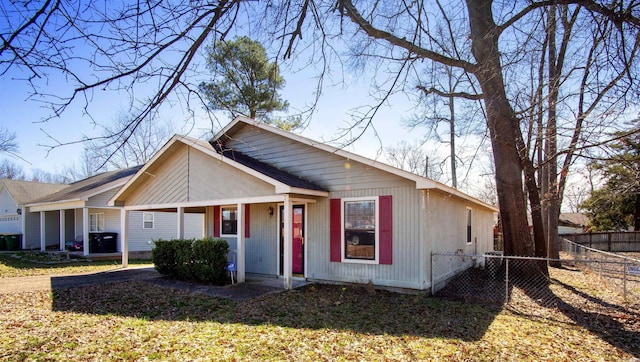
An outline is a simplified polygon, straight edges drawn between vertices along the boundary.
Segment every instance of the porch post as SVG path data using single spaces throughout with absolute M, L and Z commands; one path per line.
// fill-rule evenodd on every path
M 46 250 L 46 242 L 45 238 L 46 232 L 46 211 L 40 211 L 40 248 L 41 252 Z
M 177 207 L 177 239 L 184 239 L 184 208 L 182 207 Z
M 83 253 L 84 257 L 89 255 L 89 209 L 86 207 L 83 208 L 82 220 L 83 242 Z
M 213 237 L 214 234 L 213 229 L 214 231 L 213 218 L 213 208 L 212 206 L 208 206 L 206 207 L 205 208 L 205 212 L 203 226 L 203 236 L 206 237 Z
M 21 223 L 21 234 L 22 232 L 21 249 L 25 251 L 27 244 L 27 236 L 26 219 L 28 214 L 27 209 L 26 207 L 22 206 L 22 214 L 20 215 Z
M 237 245 L 236 256 L 237 280 L 239 284 L 245 282 L 245 242 L 244 205 L 242 202 L 237 205 Z
M 284 216 L 284 236 L 283 240 L 284 243 L 283 266 L 284 288 L 288 290 L 292 288 L 292 215 L 292 202 L 289 194 L 286 194 L 284 200 L 284 206 L 283 210 Z
M 59 239 L 59 243 L 60 251 L 64 251 L 65 249 L 65 241 L 66 237 L 65 232 L 66 234 L 65 225 L 65 210 L 59 210 L 59 222 L 60 226 Z
M 120 237 L 120 243 L 121 257 L 122 267 L 124 268 L 128 267 L 129 250 L 128 249 L 128 211 L 123 208 L 121 209 L 120 232 L 121 236 Z

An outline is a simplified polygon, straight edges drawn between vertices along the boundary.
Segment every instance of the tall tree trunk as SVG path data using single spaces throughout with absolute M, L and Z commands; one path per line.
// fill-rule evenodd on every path
M 635 196 L 634 220 L 634 231 L 638 232 L 639 230 L 640 232 L 640 192 L 637 192 Z
M 507 98 L 502 72 L 498 47 L 498 35 L 492 12 L 492 2 L 484 0 L 467 0 L 469 14 L 472 51 L 478 65 L 476 76 L 482 89 L 487 112 L 487 121 L 490 132 L 494 158 L 496 166 L 496 184 L 502 220 L 506 255 L 534 256 L 535 252 L 528 227 L 526 207 L 522 181 L 523 169 L 516 143 L 519 132 L 519 122 Z
M 549 81 L 548 116 L 545 138 L 545 163 L 543 167 L 543 183 L 542 194 L 544 198 L 543 216 L 545 223 L 546 238 L 548 243 L 548 258 L 559 259 L 558 236 L 558 221 L 560 210 L 558 194 L 557 171 L 557 106 L 559 90 L 559 76 L 561 72 L 561 63 L 558 58 L 556 43 L 556 5 L 550 5 L 548 15 L 548 25 L 547 30 L 549 62 L 548 61 Z
M 456 161 L 455 138 L 455 110 L 454 97 L 450 95 L 449 100 L 449 105 L 450 117 L 449 121 L 450 133 L 450 155 L 451 159 L 450 161 L 452 181 L 452 187 L 457 189 L 457 180 Z M 450 89 L 453 90 L 451 83 L 451 75 L 450 78 Z

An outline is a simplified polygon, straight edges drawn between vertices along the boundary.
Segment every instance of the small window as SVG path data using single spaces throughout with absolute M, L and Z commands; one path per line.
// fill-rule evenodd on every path
M 229 235 L 237 235 L 237 207 L 221 207 L 221 230 L 222 234 Z
M 472 209 L 468 208 L 466 210 L 466 240 L 467 244 L 471 244 L 472 242 Z
M 343 204 L 343 214 L 344 219 L 343 226 L 343 237 L 344 259 L 375 261 L 376 257 L 377 237 L 378 233 L 377 226 L 376 203 L 376 199 L 346 199 Z
M 143 214 L 143 229 L 153 229 L 154 227 L 154 213 L 150 212 L 146 212 L 144 213 Z
M 90 214 L 89 215 L 89 231 L 92 232 L 100 232 L 104 231 L 105 223 L 105 217 L 104 213 L 92 213 Z

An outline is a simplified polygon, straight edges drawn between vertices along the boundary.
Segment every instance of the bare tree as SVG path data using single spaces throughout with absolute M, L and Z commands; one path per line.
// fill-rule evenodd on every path
M 93 176 L 99 172 L 96 170 L 97 162 L 99 160 L 94 159 L 94 154 L 100 154 L 97 150 L 90 149 L 86 143 L 82 152 L 77 162 L 73 162 L 65 166 L 60 173 L 63 183 L 69 183 Z
M 0 178 L 10 179 L 17 180 L 25 180 L 25 175 L 23 170 L 20 166 L 5 159 L 0 164 Z
M 18 145 L 15 132 L 12 132 L 7 129 L 3 127 L 0 127 L 0 153 L 4 153 L 8 154 L 13 155 L 18 151 Z
M 339 10 L 356 25 L 358 32 L 370 40 L 369 53 L 399 62 L 412 72 L 424 59 L 460 69 L 470 76 L 480 92 L 460 91 L 452 95 L 469 99 L 482 98 L 486 111 L 496 169 L 496 179 L 505 237 L 505 251 L 509 254 L 546 256 L 546 239 L 539 206 L 541 202 L 535 172 L 536 168 L 529 157 L 521 124 L 523 110 L 517 107 L 519 88 L 529 83 L 522 76 L 520 59 L 526 56 L 526 50 L 534 49 L 529 44 L 542 44 L 548 33 L 531 31 L 539 25 L 540 12 L 549 11 L 552 3 L 543 1 L 511 6 L 498 6 L 489 1 L 469 0 L 463 3 L 453 2 L 444 7 L 429 8 L 422 2 L 376 5 L 339 1 Z M 639 24 L 637 4 L 621 2 L 606 7 L 595 1 L 565 1 L 571 10 L 580 9 L 582 37 L 594 33 L 603 34 L 603 25 L 611 24 L 606 28 L 608 36 L 600 49 L 600 55 L 606 51 L 619 56 L 614 59 L 595 58 L 589 66 L 600 70 L 597 77 L 585 77 L 582 86 L 588 89 L 602 89 L 619 77 L 626 80 L 618 89 L 621 95 L 629 92 L 636 66 L 636 42 Z M 524 174 L 530 203 L 538 209 L 533 225 L 535 239 L 531 240 L 527 226 L 526 205 L 522 180 Z M 452 30 L 446 37 L 436 37 L 429 31 L 435 27 L 433 23 Z M 572 55 L 576 60 L 588 58 L 588 54 L 575 51 Z M 472 57 L 465 57 L 463 52 L 457 49 L 471 49 Z M 468 29 L 468 36 L 455 36 L 461 29 Z M 397 9 L 392 17 L 382 12 L 392 8 Z M 631 97 L 625 97 L 624 104 L 632 101 Z M 557 103 L 565 100 L 559 97 Z
M 28 179 L 35 182 L 50 183 L 60 183 L 60 184 L 69 182 L 69 180 L 63 176 L 39 169 L 35 168 L 37 169 L 32 169 L 30 173 L 32 175 Z
M 442 161 L 437 154 L 430 155 L 423 149 L 423 145 L 416 143 L 411 145 L 405 141 L 400 141 L 395 145 L 389 146 L 384 149 L 384 154 L 390 165 L 412 173 L 430 178 L 437 181 L 442 181 L 443 172 L 442 171 Z
M 580 34 L 573 34 L 572 39 L 581 40 L 593 34 L 607 34 L 591 58 L 587 48 L 576 45 L 571 59 L 592 59 L 587 67 L 577 65 L 576 69 L 589 69 L 581 83 L 569 78 L 565 84 L 592 90 L 604 90 L 617 78 L 622 79 L 606 96 L 622 100 L 609 109 L 615 113 L 635 105 L 634 94 L 640 5 L 634 1 L 561 0 L 557 1 L 498 2 L 483 0 L 354 2 L 349 0 L 323 1 L 303 0 L 276 2 L 221 1 L 217 2 L 143 2 L 118 6 L 101 2 L 80 3 L 50 0 L 40 3 L 1 2 L 1 13 L 8 25 L 0 31 L 3 43 L 0 49 L 0 75 L 18 68 L 33 86 L 35 94 L 51 102 L 53 114 L 59 114 L 75 99 L 85 102 L 86 108 L 99 89 L 119 89 L 131 92 L 131 100 L 144 98 L 137 94 L 137 85 L 151 83 L 159 85 L 138 115 L 119 134 L 119 142 L 126 142 L 145 118 L 172 94 L 187 105 L 198 98 L 189 76 L 194 74 L 196 53 L 207 38 L 224 39 L 241 17 L 246 16 L 252 30 L 272 39 L 285 60 L 309 55 L 306 61 L 319 69 L 318 83 L 320 88 L 331 57 L 338 54 L 330 42 L 344 39 L 352 49 L 352 59 L 358 64 L 377 59 L 377 74 L 389 74 L 388 79 L 376 80 L 377 90 L 371 106 L 361 111 L 351 128 L 354 138 L 371 128 L 375 131 L 374 120 L 379 109 L 394 93 L 414 91 L 412 78 L 430 64 L 442 64 L 467 74 L 470 87 L 450 95 L 468 99 L 483 99 L 496 169 L 496 183 L 503 227 L 506 253 L 520 255 L 546 255 L 546 239 L 539 206 L 541 202 L 535 165 L 531 159 L 523 126 L 527 108 L 519 107 L 522 88 L 530 87 L 530 62 L 526 68 L 521 60 L 531 51 L 539 51 L 547 36 L 540 15 L 555 5 L 567 5 L 570 13 L 579 8 Z M 577 95 L 575 87 L 560 93 L 557 101 L 578 120 L 572 129 L 584 129 L 584 121 L 593 117 L 593 124 L 598 124 L 598 116 L 587 112 L 591 107 L 565 99 L 565 94 Z M 69 94 L 51 96 L 39 91 L 47 72 L 55 71 L 68 79 L 73 88 Z M 587 140 L 583 130 L 559 153 L 579 150 Z M 524 184 L 534 213 L 534 240 L 529 234 Z M 92 53 L 77 57 L 73 51 L 85 47 Z M 582 100 L 594 101 L 590 92 Z M 594 129 L 588 136 L 599 134 Z
M 537 25 L 526 28 L 539 42 L 528 42 L 522 46 L 525 56 L 531 58 L 529 93 L 522 91 L 513 97 L 524 122 L 523 132 L 527 138 L 526 145 L 531 162 L 526 162 L 527 180 L 537 179 L 537 184 L 529 181 L 528 186 L 534 224 L 539 212 L 549 257 L 558 258 L 558 220 L 570 169 L 577 159 L 583 157 L 591 142 L 597 144 L 603 141 L 601 136 L 618 127 L 628 105 L 629 98 L 625 95 L 636 87 L 630 79 L 635 63 L 639 42 L 631 39 L 624 48 L 617 49 L 619 42 L 616 34 L 626 36 L 613 30 L 617 26 L 606 17 L 593 17 L 588 7 L 557 4 L 540 10 Z M 611 61 L 611 52 L 623 50 L 619 57 L 620 61 Z M 517 68 L 524 73 L 528 70 L 523 66 Z M 539 184 L 540 192 L 535 191 Z
M 118 131 L 126 127 L 136 115 L 121 112 L 116 118 L 112 124 L 102 126 L 102 138 L 98 138 L 88 141 L 85 145 L 84 157 L 81 161 L 81 172 L 87 177 L 99 172 L 130 167 L 145 164 L 169 139 L 173 134 L 173 127 L 170 121 L 162 120 L 155 112 L 149 117 L 141 121 L 135 130 L 129 136 L 125 144 L 117 137 Z
M 49 105 L 52 117 L 58 116 L 74 102 L 82 103 L 86 114 L 92 115 L 91 102 L 104 90 L 128 91 L 131 101 L 128 107 L 136 113 L 114 136 L 122 143 L 126 143 L 145 119 L 167 99 L 179 102 L 188 109 L 195 99 L 201 107 L 196 82 L 190 82 L 194 73 L 194 59 L 207 38 L 223 39 L 231 29 L 244 2 L 239 0 L 214 2 L 196 1 L 159 1 L 117 4 L 103 1 L 80 1 L 49 0 L 38 2 L 0 2 L 0 16 L 3 20 L 0 30 L 0 77 L 12 73 L 14 77 L 21 76 L 32 86 L 33 96 Z M 64 79 L 69 88 L 53 94 L 47 92 L 46 84 L 51 77 Z M 55 140 L 52 147 L 85 140 L 60 141 Z M 148 99 L 141 109 L 137 109 L 136 99 Z M 149 84 L 158 85 L 152 94 L 145 94 Z

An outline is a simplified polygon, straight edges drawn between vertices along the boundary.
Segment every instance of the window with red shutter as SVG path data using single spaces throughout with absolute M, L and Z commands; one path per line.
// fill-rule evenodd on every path
M 371 263 L 384 264 L 392 264 L 392 254 L 393 244 L 392 240 L 393 230 L 392 196 L 380 196 L 378 197 L 366 197 L 335 199 L 330 199 L 330 261 L 337 262 Z

